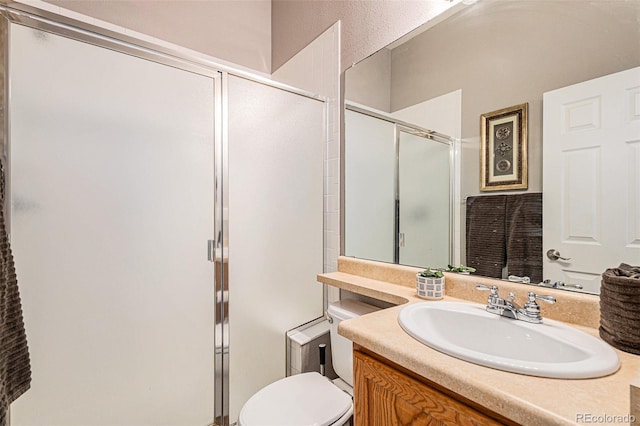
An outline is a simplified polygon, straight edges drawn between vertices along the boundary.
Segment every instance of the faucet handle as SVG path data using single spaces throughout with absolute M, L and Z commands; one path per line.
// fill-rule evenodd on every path
M 477 290 L 490 291 L 490 294 L 487 299 L 487 310 L 492 309 L 499 305 L 501 300 L 498 294 L 498 287 L 494 285 L 489 286 L 481 284 L 477 284 L 476 287 Z
M 489 286 L 482 284 L 477 284 L 476 287 L 477 290 L 486 291 L 490 291 L 492 296 L 497 296 L 498 292 L 498 287 L 494 285 Z
M 523 315 L 520 319 L 524 319 L 526 321 L 534 323 L 542 323 L 542 318 L 540 314 L 540 308 L 536 301 L 537 300 L 541 300 L 548 303 L 552 304 L 556 302 L 556 298 L 552 296 L 542 295 L 538 295 L 533 292 L 528 292 L 528 300 L 519 312 Z
M 568 288 L 583 289 L 583 286 L 580 284 L 568 284 L 561 281 L 557 281 L 559 282 L 556 282 L 558 288 Z
M 536 300 L 541 300 L 545 302 L 550 304 L 554 304 L 556 302 L 556 298 L 552 296 L 546 295 L 539 295 L 533 292 L 529 292 L 528 294 L 528 298 L 529 302 L 534 302 L 534 304 Z

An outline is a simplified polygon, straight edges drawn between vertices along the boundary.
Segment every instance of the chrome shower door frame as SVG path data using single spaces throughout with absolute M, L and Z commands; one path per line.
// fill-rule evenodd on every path
M 172 48 L 160 43 L 154 43 L 34 7 L 5 0 L 0 0 L 0 60 L 2 64 L 0 100 L 0 160 L 4 163 L 7 176 L 6 199 L 10 199 L 10 137 L 8 99 L 9 89 L 9 60 L 8 56 L 9 26 L 15 24 L 58 35 L 211 78 L 214 84 L 214 177 L 214 235 L 203 236 L 203 256 L 207 256 L 214 269 L 214 321 L 213 327 L 215 350 L 213 362 L 217 371 L 224 373 L 212 378 L 214 385 L 214 411 L 210 425 L 228 426 L 230 422 L 229 415 L 229 360 L 228 271 L 228 212 L 224 207 L 228 201 L 228 108 L 228 96 L 227 81 L 230 74 L 262 84 L 323 102 L 325 106 L 324 122 L 326 127 L 328 102 L 322 96 L 270 80 L 262 76 L 192 55 L 177 47 Z M 9 203 L 3 203 L 8 230 L 11 222 Z M 327 286 L 323 286 L 323 306 L 327 305 Z M 323 143 L 327 143 L 326 128 Z
M 214 124 L 214 154 L 221 144 L 222 130 L 222 71 L 200 64 L 185 57 L 176 56 L 174 52 L 159 47 L 155 49 L 151 43 L 138 42 L 133 38 L 126 37 L 86 24 L 26 7 L 22 11 L 0 5 L 0 30 L 2 46 L 0 50 L 3 64 L 2 82 L 3 88 L 1 96 L 3 106 L 0 119 L 2 124 L 1 139 L 2 146 L 1 159 L 7 170 L 7 200 L 11 199 L 10 169 L 11 165 L 11 145 L 10 110 L 8 101 L 10 80 L 9 69 L 9 57 L 10 25 L 18 25 L 57 35 L 138 58 L 203 76 L 211 79 L 213 88 Z M 214 399 L 225 394 L 215 377 L 212 377 Z M 9 202 L 3 204 L 6 213 L 8 230 L 11 229 L 11 218 Z M 222 357 L 223 347 L 216 344 L 215 351 L 215 362 Z M 205 256 L 205 242 L 209 239 L 215 242 L 216 234 L 208 236 L 203 234 L 203 256 Z M 210 425 L 216 423 L 215 417 L 225 418 L 222 414 L 212 412 Z M 215 336 L 215 327 L 212 323 L 213 342 L 222 341 L 221 336 Z M 221 218 L 215 217 L 214 229 L 220 229 Z M 215 163 L 216 158 L 212 158 L 214 173 L 220 165 Z M 210 253 L 212 263 L 217 253 Z M 213 286 L 222 286 L 222 283 L 214 282 Z M 214 315 L 219 309 L 214 305 Z M 214 213 L 216 207 L 214 197 Z M 216 407 L 216 400 L 212 405 Z
M 459 149 L 460 141 L 448 135 L 397 119 L 391 116 L 372 111 L 362 107 L 345 102 L 344 111 L 351 111 L 394 124 L 394 148 L 395 152 L 394 167 L 395 216 L 394 237 L 394 263 L 399 263 L 400 234 L 399 213 L 400 182 L 399 184 L 400 138 L 401 133 L 406 133 L 449 146 L 449 220 L 449 262 L 453 263 L 456 259 L 455 238 L 456 233 L 455 204 L 458 181 L 458 173 L 456 159 Z M 341 255 L 348 255 L 345 250 L 344 208 L 341 213 L 343 227 L 341 231 Z M 344 193 L 345 178 L 341 182 L 341 193 Z M 344 170 L 344 154 L 342 160 Z

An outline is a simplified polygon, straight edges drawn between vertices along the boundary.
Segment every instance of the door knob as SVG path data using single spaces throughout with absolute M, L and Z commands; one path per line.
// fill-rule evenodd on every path
M 559 251 L 555 249 L 549 249 L 546 254 L 549 259 L 553 261 L 559 260 L 568 261 L 572 259 L 570 258 L 561 257 L 561 256 Z

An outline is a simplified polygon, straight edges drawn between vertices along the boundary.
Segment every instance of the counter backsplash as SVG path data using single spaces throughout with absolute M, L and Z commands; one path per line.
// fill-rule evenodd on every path
M 600 313 L 599 296 L 562 290 L 546 288 L 483 277 L 445 272 L 446 280 L 446 296 L 470 301 L 478 303 L 486 303 L 487 294 L 475 289 L 475 284 L 495 285 L 499 288 L 500 294 L 506 297 L 511 292 L 515 293 L 517 303 L 524 303 L 528 292 L 532 291 L 542 295 L 553 295 L 557 301 L 552 305 L 545 304 L 541 306 L 543 317 L 598 329 L 600 320 Z M 406 287 L 415 288 L 415 275 L 423 269 L 419 268 L 340 256 L 338 260 L 338 271 L 343 273 Z

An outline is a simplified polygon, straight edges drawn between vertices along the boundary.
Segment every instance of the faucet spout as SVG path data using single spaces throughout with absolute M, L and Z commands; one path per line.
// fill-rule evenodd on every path
M 513 319 L 517 319 L 518 310 L 520 309 L 518 305 L 513 302 L 513 299 L 509 300 L 504 299 L 498 296 L 493 302 L 493 304 L 488 305 L 486 309 L 489 312 L 502 316 Z

